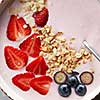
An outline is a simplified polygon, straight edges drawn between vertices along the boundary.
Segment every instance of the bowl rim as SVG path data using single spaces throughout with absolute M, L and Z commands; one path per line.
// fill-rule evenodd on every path
M 10 87 L 6 84 L 1 76 L 0 77 L 0 90 L 11 100 L 25 100 L 23 98 L 18 96 Z M 98 87 L 88 95 L 82 98 L 82 100 L 90 100 L 94 98 L 95 98 L 96 94 L 97 96 L 100 91 L 100 86 Z M 99 4 L 100 4 L 100 0 L 96 0 Z M 1 0 L 1 1 L 2 1 L 3 0 Z
M 5 95 L 8 96 L 9 99 L 14 100 L 24 100 L 24 99 L 20 97 L 10 88 L 9 88 L 8 84 L 7 86 L 6 84 L 0 75 L 0 88 Z

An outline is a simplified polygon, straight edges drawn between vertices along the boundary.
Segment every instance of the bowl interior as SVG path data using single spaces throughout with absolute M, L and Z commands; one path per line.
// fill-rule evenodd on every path
M 100 43 L 99 45 L 100 37 L 100 5 L 97 1 L 97 0 L 88 0 L 76 0 L 78 1 L 72 0 L 48 0 L 48 7 L 50 15 L 49 18 L 48 25 L 52 25 L 57 33 L 58 31 L 63 32 L 64 32 L 64 35 L 68 41 L 71 37 L 75 37 L 76 38 L 75 42 L 70 46 L 74 48 L 76 48 L 78 51 L 82 46 L 83 48 L 82 42 L 85 38 L 93 48 L 99 53 L 100 53 Z M 6 34 L 7 25 L 9 20 L 10 16 L 8 12 L 8 9 L 6 9 L 2 16 L 0 18 L 0 48 L 1 46 L 0 53 L 0 86 L 3 86 L 0 88 L 4 89 L 4 91 L 8 92 L 9 95 L 16 100 L 33 100 L 33 98 L 37 99 L 38 100 L 42 100 L 46 99 L 49 100 L 53 99 L 60 100 L 67 100 L 65 99 L 67 98 L 62 98 L 62 97 L 58 95 L 57 87 L 59 87 L 54 83 L 53 83 L 50 89 L 50 91 L 46 96 L 42 96 L 33 90 L 31 88 L 29 92 L 24 92 L 14 86 L 11 81 L 11 78 L 18 73 L 25 72 L 25 69 L 24 69 L 17 71 L 13 71 L 9 69 L 8 68 L 5 62 L 4 53 L 4 47 L 7 45 L 13 45 L 14 47 L 18 47 L 18 45 L 22 42 L 20 41 L 16 42 L 12 42 L 7 39 Z M 94 57 L 94 59 L 93 61 L 81 66 L 76 69 L 77 70 L 80 72 L 87 71 L 85 70 L 90 70 L 90 68 L 93 68 L 95 72 L 94 75 L 94 81 L 91 85 L 87 86 L 88 90 L 88 91 L 85 97 L 89 96 L 90 99 L 91 97 L 91 93 L 93 93 L 96 89 L 100 87 L 100 69 L 99 71 L 100 66 L 100 62 L 98 62 Z M 75 94 L 74 89 L 72 89 L 72 95 L 66 99 L 68 100 L 80 100 L 84 98 L 82 97 L 80 97 Z M 12 7 L 13 6 L 18 6 L 17 0 L 13 3 Z M 34 25 L 34 20 L 33 23 Z

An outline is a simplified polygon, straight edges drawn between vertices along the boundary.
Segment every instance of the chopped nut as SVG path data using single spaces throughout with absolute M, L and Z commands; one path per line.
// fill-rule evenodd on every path
M 32 30 L 36 32 L 37 31 L 38 33 L 38 29 L 35 25 L 34 27 L 33 25 Z
M 69 52 L 65 49 L 67 48 L 62 48 L 62 52 L 61 53 L 62 55 L 67 53 Z
M 73 37 L 72 37 L 69 42 L 69 44 L 72 44 L 74 42 L 75 38 Z
M 64 71 L 67 71 L 67 67 L 65 66 L 62 66 L 64 67 L 60 70 Z
M 57 49 L 55 48 L 53 48 L 53 54 L 56 55 L 57 53 Z
M 70 40 L 70 41 L 74 41 L 75 39 L 73 36 Z
M 64 63 L 65 60 L 62 56 L 61 62 Z
M 83 55 L 85 51 L 85 49 L 83 48 L 81 49 L 80 50 L 80 54 Z
M 41 40 L 45 39 L 45 36 L 41 35 L 37 36 L 40 37 L 40 41 Z M 44 44 L 44 41 L 41 42 Z
M 67 69 L 67 73 L 71 74 L 73 69 L 72 68 L 68 68 L 70 69 Z
M 48 60 L 52 60 L 54 57 L 53 53 L 52 55 L 50 55 L 48 56 Z
M 44 27 L 48 34 L 49 33 L 50 33 L 52 29 L 51 25 L 50 27 L 47 25 L 44 26 Z
M 52 64 L 48 67 L 53 68 L 54 66 L 54 64 Z
M 42 50 L 39 55 L 42 56 L 44 55 L 44 52 Z
M 66 57 L 67 60 L 71 60 L 71 56 L 69 55 L 67 56 Z
M 47 47 L 44 47 L 40 50 L 46 52 L 47 51 Z
M 85 56 L 89 54 L 89 51 L 85 50 L 84 53 Z
M 59 66 L 59 63 L 57 62 L 55 62 L 55 66 Z
M 71 59 L 73 60 L 72 61 L 77 63 L 79 59 L 75 57 Z
M 51 61 L 48 60 L 46 61 L 48 65 L 54 64 L 53 63 L 52 59 Z
M 56 37 L 59 36 L 63 35 L 63 32 L 58 32 L 56 35 Z
M 61 53 L 59 52 L 58 51 L 56 55 L 57 57 L 60 56 Z
M 48 74 L 52 77 L 53 77 L 54 73 L 54 71 L 52 71 Z
M 68 51 L 73 55 L 76 53 L 76 50 L 72 49 Z
M 43 4 L 45 4 L 46 0 L 34 0 L 37 2 Z
M 61 56 L 58 56 L 58 60 L 62 59 L 61 58 Z
M 45 38 L 44 41 L 45 43 L 49 44 L 50 42 L 49 43 L 48 38 Z
M 87 60 L 87 58 L 86 60 L 84 56 L 83 56 L 81 61 L 82 61 L 83 64 L 86 64 Z
M 34 5 L 34 6 L 29 9 L 32 10 L 34 13 L 38 11 L 39 6 Z
M 58 36 L 57 36 L 54 38 L 57 39 L 59 42 L 62 41 L 60 42 L 65 41 L 64 37 Z
M 79 53 L 76 53 L 75 56 L 77 58 L 81 58 L 83 56 Z
M 46 34 L 48 32 L 44 29 L 42 29 L 41 32 L 42 34 Z
M 52 32 L 48 34 L 50 35 L 48 36 L 52 36 L 52 37 L 56 35 Z
M 55 61 L 56 61 L 56 57 L 53 57 L 52 60 Z

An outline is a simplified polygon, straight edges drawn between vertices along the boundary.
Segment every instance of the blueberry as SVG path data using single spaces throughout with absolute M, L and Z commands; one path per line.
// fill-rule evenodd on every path
M 61 95 L 63 97 L 69 97 L 67 96 L 71 95 L 71 88 L 68 84 L 64 83 L 64 84 L 59 85 L 58 90 L 59 95 Z
M 65 75 L 65 72 L 61 71 L 59 71 L 55 73 L 54 76 L 54 81 L 58 84 L 62 84 L 66 82 L 67 79 L 68 81 L 68 77 L 66 73 Z
M 92 73 L 87 71 L 86 71 L 82 73 L 81 72 L 80 79 L 80 80 L 83 84 L 88 85 L 92 83 L 94 79 L 94 77 Z
M 76 94 L 80 96 L 84 96 L 86 94 L 87 90 L 86 86 L 82 84 L 79 84 L 75 89 Z
M 73 75 L 69 77 L 68 84 L 70 84 L 70 86 L 75 88 L 79 83 L 79 81 L 77 77 Z

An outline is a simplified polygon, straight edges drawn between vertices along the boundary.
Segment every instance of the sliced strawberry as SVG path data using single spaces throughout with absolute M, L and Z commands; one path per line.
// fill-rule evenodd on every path
M 17 16 L 13 15 L 10 17 L 10 19 L 7 29 L 7 36 L 9 40 L 15 41 L 19 36 L 18 35 L 18 31 L 16 22 L 17 20 Z
M 50 85 L 52 81 L 52 79 L 48 76 L 40 76 L 42 77 L 35 78 L 31 80 L 30 85 L 34 90 L 43 95 L 46 95 L 48 93 L 50 86 Z
M 19 69 L 23 67 L 27 64 L 28 60 L 28 56 L 26 55 L 27 54 L 22 51 L 17 49 L 18 48 L 14 48 L 11 46 L 6 46 L 4 50 L 5 60 L 6 58 L 6 63 L 10 69 L 15 70 Z
M 31 29 L 28 23 L 27 25 L 25 21 L 21 16 L 18 20 L 17 18 L 17 24 L 19 33 L 24 36 L 29 35 L 31 33 Z
M 30 63 L 26 68 L 27 71 L 32 72 L 37 75 L 45 75 L 47 70 L 48 70 L 48 66 L 47 66 L 43 57 L 41 56 L 39 57 L 35 60 Z
M 22 73 L 24 74 L 19 74 L 13 77 L 12 80 L 13 84 L 20 88 L 20 89 L 24 91 L 28 91 L 30 88 L 30 82 L 34 77 L 35 76 L 31 73 Z
M 35 20 L 36 25 L 40 27 L 43 27 L 45 24 L 46 26 L 46 24 L 48 20 L 49 13 L 47 8 L 43 8 L 42 10 L 33 14 L 33 16 Z
M 15 41 L 19 39 L 20 37 L 28 35 L 31 33 L 31 29 L 28 23 L 27 25 L 25 21 L 22 17 L 18 19 L 17 16 L 13 15 L 10 17 L 10 20 L 8 24 L 7 31 L 7 36 L 9 40 Z
M 32 57 L 36 57 L 39 56 L 41 43 L 40 38 L 37 36 L 40 34 L 35 33 L 29 37 L 24 41 L 20 44 L 19 48 L 30 56 Z

